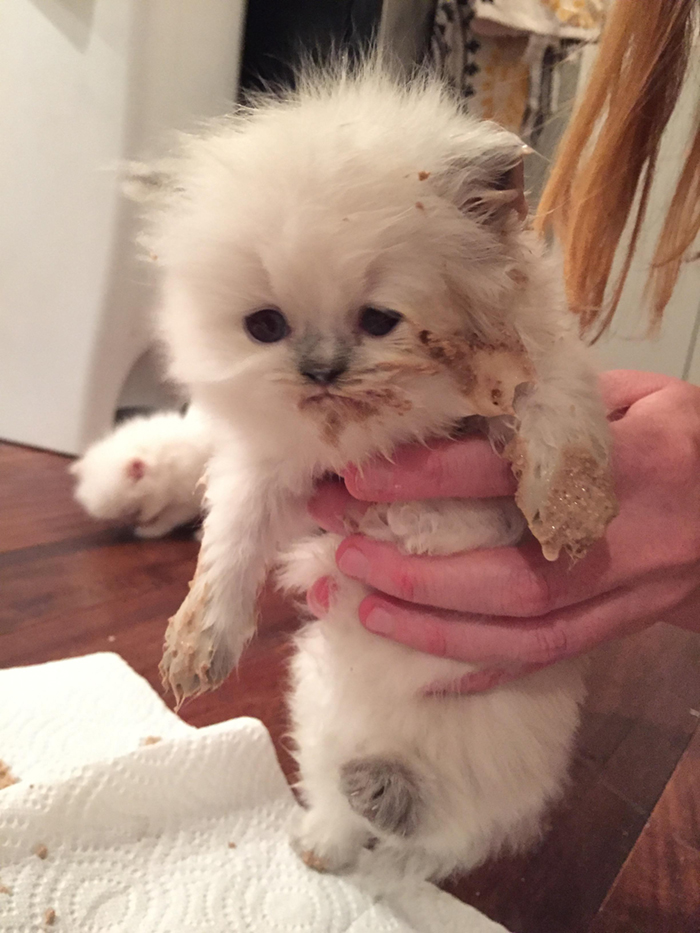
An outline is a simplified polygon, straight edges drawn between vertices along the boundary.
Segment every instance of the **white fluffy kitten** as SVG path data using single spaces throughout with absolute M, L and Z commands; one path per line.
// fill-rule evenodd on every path
M 356 75 L 312 76 L 287 98 L 267 100 L 187 143 L 172 182 L 153 208 L 147 244 L 164 268 L 160 326 L 170 350 L 172 371 L 214 423 L 215 450 L 207 472 L 207 510 L 200 559 L 188 598 L 169 625 L 161 673 L 179 699 L 217 685 L 230 673 L 256 626 L 256 597 L 270 566 L 280 563 L 283 585 L 301 592 L 323 574 L 334 578 L 338 589 L 328 616 L 307 626 L 297 640 L 290 707 L 306 811 L 296 844 L 313 867 L 436 878 L 477 864 L 504 846 L 519 847 L 536 836 L 544 809 L 564 784 L 583 688 L 578 666 L 566 663 L 476 697 L 449 692 L 469 665 L 420 654 L 366 632 L 358 621 L 357 606 L 368 590 L 338 572 L 334 559 L 336 535 L 309 535 L 306 501 L 319 477 L 407 443 L 450 434 L 466 416 L 481 415 L 519 477 L 518 505 L 551 560 L 563 549 L 577 556 L 601 535 L 615 508 L 607 471 L 608 433 L 593 371 L 566 309 L 558 266 L 527 227 L 520 188 L 522 143 L 507 131 L 466 117 L 444 88 L 429 79 L 402 88 L 372 65 Z M 359 528 L 414 553 L 444 553 L 517 541 L 525 523 L 511 501 L 400 504 L 372 509 Z
M 93 518 L 116 521 L 132 525 L 137 536 L 146 538 L 163 536 L 179 526 L 195 520 L 201 513 L 204 488 L 201 482 L 211 450 L 211 437 L 203 415 L 191 406 L 185 415 L 175 412 L 160 413 L 128 420 L 90 447 L 84 455 L 69 468 L 77 478 L 75 498 Z

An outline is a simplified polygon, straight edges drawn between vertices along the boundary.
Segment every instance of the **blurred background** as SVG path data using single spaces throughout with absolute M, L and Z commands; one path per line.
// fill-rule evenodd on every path
M 427 62 L 450 82 L 473 114 L 500 122 L 521 135 L 533 149 L 526 167 L 531 206 L 535 205 L 556 146 L 594 57 L 608 0 L 248 0 L 4 0 L 0 12 L 0 346 L 0 438 L 65 453 L 77 454 L 126 414 L 181 405 L 176 392 L 162 380 L 149 322 L 155 295 L 155 267 L 141 260 L 135 247 L 136 209 L 121 195 L 118 166 L 126 160 L 149 160 L 167 153 L 178 131 L 195 130 L 202 122 L 225 113 L 250 89 L 293 82 L 294 65 L 306 49 L 322 55 L 337 46 L 357 52 L 375 42 L 407 72 Z M 644 339 L 645 315 L 640 313 L 646 269 L 677 175 L 700 90 L 697 71 L 692 74 L 667 133 L 641 245 L 611 335 L 597 347 L 602 366 L 647 369 L 700 382 L 700 263 L 686 264 L 657 338 Z

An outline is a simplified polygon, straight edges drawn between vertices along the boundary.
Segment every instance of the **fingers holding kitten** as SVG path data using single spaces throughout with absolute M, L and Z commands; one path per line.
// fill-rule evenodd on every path
M 424 446 L 412 446 L 400 447 L 391 459 L 377 458 L 359 467 L 350 465 L 343 474 L 347 489 L 355 499 L 373 502 L 381 502 L 439 498 L 484 498 L 513 495 L 517 486 L 508 463 L 496 454 L 485 438 L 471 437 L 460 441 L 449 440 L 434 442 Z
M 460 612 L 468 606 L 470 612 L 492 615 L 534 616 L 554 608 L 552 582 L 553 576 L 536 543 L 531 543 L 519 548 L 495 548 L 443 556 L 419 556 L 402 554 L 395 545 L 355 535 L 342 542 L 336 554 L 338 568 L 347 575 L 378 591 L 403 601 Z
M 370 506 L 370 502 L 361 502 L 354 497 L 341 479 L 328 479 L 319 484 L 308 504 L 308 510 L 312 518 L 325 530 L 337 534 L 344 535 L 348 533 L 346 518 L 347 514 L 360 515 Z
M 633 405 L 648 396 L 653 395 L 675 383 L 680 384 L 680 381 L 658 373 L 642 372 L 631 370 L 614 370 L 601 373 L 599 379 L 600 389 L 606 409 L 611 415 L 628 409 Z
M 620 588 L 565 609 L 525 620 L 506 616 L 494 617 L 419 607 L 376 594 L 366 597 L 359 609 L 360 621 L 368 630 L 428 654 L 486 666 L 486 670 L 479 673 L 485 682 L 464 683 L 465 692 L 479 692 L 592 649 L 599 643 L 628 635 L 663 617 L 678 601 L 679 592 L 685 583 L 664 577 L 635 588 Z

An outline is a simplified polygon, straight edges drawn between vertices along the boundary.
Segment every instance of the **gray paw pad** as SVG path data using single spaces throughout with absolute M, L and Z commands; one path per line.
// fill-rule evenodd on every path
M 352 809 L 380 830 L 406 837 L 412 835 L 418 828 L 422 805 L 419 781 L 411 770 L 399 761 L 376 756 L 354 759 L 341 766 L 340 781 L 340 790 L 347 798 Z

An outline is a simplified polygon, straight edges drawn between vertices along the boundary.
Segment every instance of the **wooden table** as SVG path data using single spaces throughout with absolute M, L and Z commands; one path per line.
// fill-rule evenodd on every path
M 570 793 L 551 819 L 551 827 L 540 846 L 525 857 L 503 858 L 446 887 L 516 933 L 700 933 L 700 637 L 661 624 L 597 653 L 592 662 L 590 698 L 584 714 Z M 99 651 L 116 651 L 160 692 L 157 670 L 166 619 L 179 605 L 193 571 L 198 544 L 185 534 L 158 541 L 137 541 L 128 533 L 90 521 L 72 501 L 65 457 L 0 443 L 0 665 L 26 665 Z M 189 703 L 182 710 L 183 719 L 197 727 L 245 714 L 260 718 L 270 730 L 286 773 L 293 773 L 293 763 L 285 746 L 284 684 L 290 634 L 297 623 L 288 609 L 273 598 L 267 598 L 260 633 L 247 652 L 238 672 L 219 690 Z

